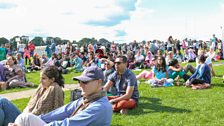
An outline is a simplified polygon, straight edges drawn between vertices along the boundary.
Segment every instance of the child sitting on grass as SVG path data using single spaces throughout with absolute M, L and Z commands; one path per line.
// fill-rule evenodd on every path
M 153 78 L 149 80 L 149 84 L 153 87 L 169 86 L 173 86 L 173 79 L 168 79 L 168 67 L 166 66 L 166 62 L 164 57 L 158 57 L 157 60 L 157 65 L 153 68 L 152 72 L 153 70 L 153 76 L 152 76 Z

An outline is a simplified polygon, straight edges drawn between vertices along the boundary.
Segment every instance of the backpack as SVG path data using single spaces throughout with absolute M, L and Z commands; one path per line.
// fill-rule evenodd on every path
M 70 101 L 74 101 L 82 97 L 82 94 L 81 96 L 82 91 L 79 89 L 75 89 L 71 91 L 70 100 Z

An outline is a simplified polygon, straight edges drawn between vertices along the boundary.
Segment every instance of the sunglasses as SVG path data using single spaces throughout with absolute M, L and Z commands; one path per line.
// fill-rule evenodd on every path
M 79 79 L 78 83 L 81 84 L 81 83 L 84 84 L 88 84 L 90 82 L 96 80 L 94 79 L 95 80 L 85 81 L 80 81 Z
M 119 65 L 124 62 L 115 62 L 115 64 Z

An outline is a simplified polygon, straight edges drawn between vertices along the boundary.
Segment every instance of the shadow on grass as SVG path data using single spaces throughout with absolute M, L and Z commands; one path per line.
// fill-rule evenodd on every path
M 176 108 L 168 106 L 164 106 L 160 103 L 161 101 L 161 99 L 157 98 L 153 98 L 141 97 L 141 101 L 143 101 L 142 103 L 140 102 L 137 108 L 132 111 L 130 111 L 130 115 L 139 115 L 151 113 L 161 112 L 176 113 L 187 113 L 191 112 L 191 110 Z

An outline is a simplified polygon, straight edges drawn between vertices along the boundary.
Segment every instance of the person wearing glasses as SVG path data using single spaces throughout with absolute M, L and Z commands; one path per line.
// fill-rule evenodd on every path
M 115 86 L 117 91 L 116 96 L 108 96 L 108 100 L 109 98 L 111 105 L 112 103 L 113 111 L 115 112 L 119 112 L 122 114 L 128 114 L 128 110 L 131 109 L 135 108 L 137 105 L 139 97 L 139 93 L 137 84 L 137 80 L 135 75 L 131 70 L 127 68 L 127 57 L 125 56 L 121 56 L 120 54 L 115 60 L 115 70 L 116 70 L 108 79 L 108 81 L 104 87 L 104 91 L 108 91 L 110 87 Z
M 111 121 L 113 112 L 112 111 L 112 107 L 107 98 L 106 95 L 105 91 L 102 90 L 102 84 L 104 79 L 103 72 L 101 69 L 96 66 L 90 66 L 92 67 L 87 67 L 81 76 L 74 77 L 73 80 L 78 80 L 80 88 L 81 88 L 82 92 L 82 97 L 68 104 L 48 113 L 44 115 L 37 116 L 30 114 L 22 114 L 16 119 L 15 123 L 12 123 L 8 125 L 11 126 L 110 126 Z

